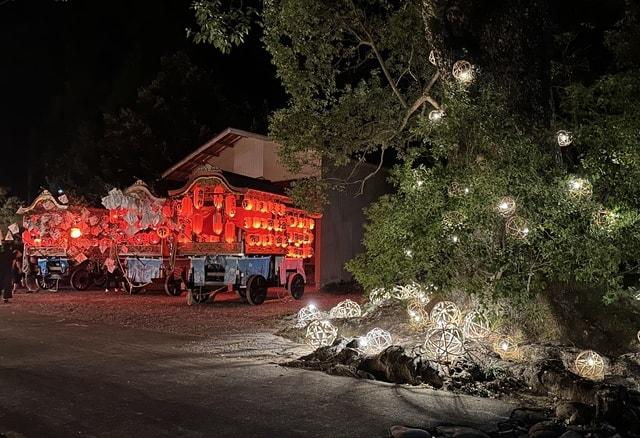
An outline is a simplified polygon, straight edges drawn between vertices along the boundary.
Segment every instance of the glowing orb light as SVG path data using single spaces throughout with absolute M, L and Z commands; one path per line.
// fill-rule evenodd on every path
M 337 336 L 338 330 L 328 320 L 314 320 L 307 326 L 306 339 L 307 343 L 316 348 L 326 346 L 332 345 Z
M 592 185 L 587 179 L 573 177 L 568 180 L 568 187 L 569 195 L 575 198 L 589 198 L 592 194 Z
M 79 228 L 75 227 L 70 229 L 70 237 L 74 239 L 80 238 L 82 236 L 82 232 Z
M 444 110 L 437 109 L 435 110 L 430 111 L 428 117 L 431 122 L 435 123 L 440 122 L 445 115 L 445 114 Z
M 454 359 L 465 354 L 464 341 L 463 334 L 457 327 L 449 325 L 435 328 L 428 331 L 424 344 L 424 348 L 429 357 L 437 361 L 450 362 Z
M 530 230 L 526 220 L 518 216 L 512 216 L 507 220 L 506 227 L 506 231 L 508 235 L 517 239 L 526 239 L 529 234 Z
M 511 216 L 515 212 L 516 206 L 516 201 L 512 198 L 507 196 L 501 199 L 496 207 L 496 211 L 501 215 L 505 217 Z
M 423 329 L 429 325 L 429 315 L 425 308 L 423 303 L 418 299 L 417 299 L 410 302 L 407 307 L 407 311 L 409 318 L 409 323 L 411 327 L 417 330 Z
M 574 364 L 576 373 L 582 377 L 594 380 L 598 380 L 604 377 L 605 370 L 603 357 L 591 350 L 587 350 L 580 353 L 576 358 Z
M 556 135 L 557 139 L 557 141 L 560 147 L 565 147 L 570 145 L 573 141 L 573 137 L 571 132 L 563 130 L 559 130 Z
M 441 327 L 458 324 L 460 321 L 462 316 L 460 310 L 456 304 L 450 301 L 440 301 L 434 305 L 430 313 L 430 318 L 436 327 Z
M 460 83 L 464 85 L 471 83 L 473 80 L 475 75 L 474 68 L 472 64 L 465 60 L 459 60 L 454 63 L 452 70 L 452 74 L 455 79 Z
M 362 314 L 361 308 L 359 304 L 351 300 L 347 299 L 339 303 L 331 309 L 329 314 L 330 318 L 334 319 L 351 318 L 356 318 L 361 316 Z
M 298 326 L 303 327 L 307 326 L 312 321 L 319 319 L 321 314 L 318 308 L 314 304 L 310 304 L 301 308 L 297 315 Z
M 506 360 L 511 359 L 517 359 L 521 357 L 521 352 L 519 347 L 517 343 L 511 338 L 507 336 L 498 336 L 493 344 L 493 349 L 501 358 Z
M 366 346 L 364 351 L 369 354 L 376 354 L 384 350 L 392 345 L 392 337 L 389 332 L 379 328 L 374 328 L 367 333 L 366 338 Z
M 471 311 L 465 316 L 463 324 L 463 333 L 466 338 L 475 339 L 482 339 L 486 338 L 491 334 L 490 323 L 487 317 L 483 312 L 477 311 Z

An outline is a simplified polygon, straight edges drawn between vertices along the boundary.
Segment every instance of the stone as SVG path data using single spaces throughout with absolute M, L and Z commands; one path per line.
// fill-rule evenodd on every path
M 401 384 L 404 383 L 415 385 L 419 383 L 414 365 L 413 358 L 406 355 L 404 348 L 397 346 L 391 346 L 380 353 L 366 358 L 360 364 L 358 369 L 365 371 L 375 376 L 377 380 Z
M 552 421 L 543 421 L 533 425 L 529 430 L 528 434 L 529 438 L 559 438 L 566 430 L 565 428 L 558 424 Z
M 489 438 L 489 435 L 477 429 L 472 428 L 468 427 L 456 426 L 436 426 L 436 432 L 443 437 L 448 438 Z
M 533 425 L 540 422 L 545 421 L 550 419 L 550 415 L 546 411 L 541 409 L 527 408 L 520 408 L 513 410 L 509 418 L 509 422 L 517 424 L 521 426 L 525 426 L 527 430 Z
M 593 421 L 595 412 L 593 407 L 577 402 L 561 402 L 556 407 L 555 414 L 557 419 L 564 422 L 565 424 L 574 425 L 583 425 L 591 423 Z
M 357 370 L 356 373 L 359 378 L 364 379 L 371 380 L 375 380 L 375 376 L 374 376 L 370 373 L 367 372 L 363 370 Z
M 410 428 L 402 426 L 392 426 L 390 429 L 390 433 L 391 437 L 396 438 L 430 438 L 433 436 L 429 432 L 421 429 Z

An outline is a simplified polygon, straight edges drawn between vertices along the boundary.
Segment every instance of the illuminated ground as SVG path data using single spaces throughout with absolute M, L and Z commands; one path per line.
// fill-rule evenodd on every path
M 274 437 L 385 437 L 388 426 L 398 423 L 422 426 L 443 422 L 491 427 L 514 407 L 500 401 L 453 396 L 448 393 L 330 376 L 320 373 L 280 367 L 275 363 L 300 353 L 305 348 L 270 334 L 278 315 L 290 313 L 301 306 L 300 302 L 282 303 L 272 302 L 260 307 L 251 307 L 230 301 L 194 308 L 188 308 L 183 300 L 158 295 L 124 296 L 105 296 L 104 292 L 64 293 L 55 294 L 18 295 L 12 304 L 0 306 L 0 432 L 14 431 L 28 437 L 88 436 L 109 437 L 206 437 L 229 436 Z M 342 300 L 346 296 L 315 295 L 314 301 L 328 306 L 329 302 Z

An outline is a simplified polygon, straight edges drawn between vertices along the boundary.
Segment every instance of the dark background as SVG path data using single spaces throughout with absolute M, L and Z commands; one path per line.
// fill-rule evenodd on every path
M 33 197 L 39 190 L 45 178 L 42 160 L 47 150 L 63 152 L 75 136 L 80 123 L 100 123 L 104 113 L 115 111 L 135 100 L 137 89 L 152 79 L 159 69 L 160 57 L 180 51 L 185 52 L 193 63 L 213 71 L 222 88 L 240 100 L 261 108 L 273 109 L 283 104 L 284 97 L 267 54 L 262 50 L 257 32 L 253 32 L 247 44 L 229 55 L 222 55 L 210 46 L 194 45 L 186 36 L 186 27 L 193 27 L 193 13 L 189 7 L 191 1 L 123 0 L 96 1 L 72 0 L 65 2 L 50 0 L 15 0 L 7 2 L 0 2 L 0 186 L 8 186 L 20 197 Z M 247 121 L 228 119 L 211 127 L 214 131 L 224 129 L 226 125 L 265 132 L 266 119 L 264 111 Z M 211 112 L 224 112 L 225 108 L 211 108 Z
M 224 107 L 211 107 L 212 120 L 208 128 L 214 133 L 228 126 L 265 133 L 268 113 L 284 105 L 286 100 L 268 56 L 261 46 L 258 31 L 254 31 L 246 44 L 225 56 L 209 46 L 195 45 L 186 36 L 186 28 L 194 26 L 191 0 L 111 0 L 107 1 L 71 0 L 0 0 L 0 186 L 9 186 L 18 197 L 31 198 L 44 186 L 48 170 L 43 162 L 71 150 L 69 144 L 78 141 L 78 126 L 100 126 L 105 115 L 135 102 L 137 90 L 154 78 L 160 67 L 160 57 L 179 52 L 185 52 L 193 63 L 214 72 L 217 84 L 226 94 L 225 99 L 244 104 L 247 114 L 226 111 Z M 622 17 L 624 0 L 566 0 L 552 2 L 556 38 L 564 32 L 575 32 L 580 36 L 553 56 L 557 59 L 576 57 L 574 74 L 583 75 L 585 82 L 606 70 L 611 58 L 603 48 L 604 31 Z M 185 149 L 194 149 L 198 144 L 184 145 Z

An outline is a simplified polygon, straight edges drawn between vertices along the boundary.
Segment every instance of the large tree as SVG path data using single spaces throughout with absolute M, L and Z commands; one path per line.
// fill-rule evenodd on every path
M 632 103 L 639 96 L 638 65 L 638 5 L 604 5 L 592 16 L 567 17 L 571 2 L 452 0 L 395 1 L 391 0 L 272 0 L 263 2 L 264 41 L 290 98 L 289 105 L 271 117 L 271 135 L 283 144 L 283 159 L 294 168 L 304 163 L 304 157 L 320 155 L 327 162 L 393 162 L 392 180 L 397 190 L 370 207 L 364 253 L 347 266 L 367 289 L 411 281 L 436 284 L 444 294 L 466 297 L 503 309 L 502 317 L 513 320 L 532 333 L 565 334 L 578 341 L 606 333 L 605 313 L 613 312 L 624 329 L 617 345 L 630 341 L 634 335 L 623 323 L 626 316 L 611 309 L 603 313 L 600 306 L 632 295 L 632 275 L 638 272 L 640 245 L 638 173 L 640 169 L 638 110 Z M 311 182 L 304 187 L 367 183 L 366 178 Z M 201 41 L 226 16 L 212 13 L 201 30 Z M 205 5 L 225 11 L 223 2 L 196 2 L 196 10 Z M 557 130 L 573 131 L 557 140 Z M 302 191 L 297 193 L 301 203 L 309 200 Z M 556 314 L 558 326 L 550 323 L 550 314 Z

